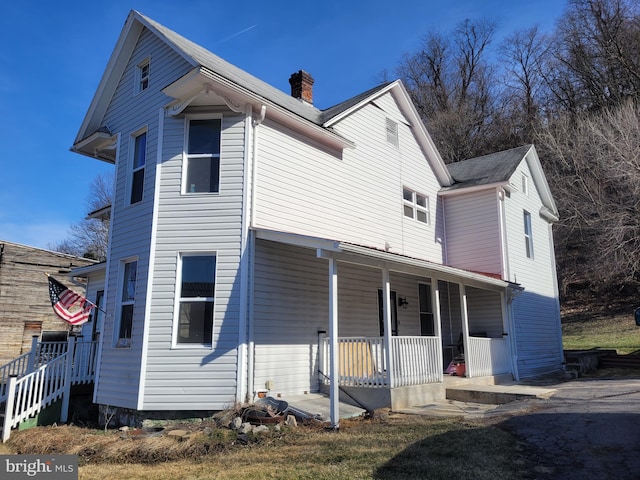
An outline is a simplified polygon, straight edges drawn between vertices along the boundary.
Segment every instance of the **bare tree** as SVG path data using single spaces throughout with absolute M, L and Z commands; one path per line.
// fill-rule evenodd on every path
M 472 157 L 486 152 L 492 129 L 491 123 L 496 113 L 494 68 L 485 55 L 497 28 L 495 23 L 488 21 L 475 21 L 465 20 L 450 34 L 430 33 L 423 38 L 422 47 L 415 53 L 404 56 L 396 70 L 397 75 L 403 80 L 422 118 L 435 141 L 445 161 L 450 162 Z
M 557 120 L 540 136 L 540 147 L 551 186 L 558 201 L 562 222 L 556 239 L 560 248 L 566 252 L 575 251 L 578 255 L 566 255 L 567 261 L 574 261 L 580 265 L 566 265 L 566 271 L 581 271 L 589 278 L 601 281 L 640 281 L 640 179 L 640 109 L 636 102 L 627 101 L 622 106 L 608 109 L 596 114 L 585 114 L 573 119 L 567 116 Z
M 533 27 L 518 31 L 506 37 L 500 47 L 499 51 L 504 69 L 505 78 L 504 82 L 506 87 L 503 93 L 503 101 L 506 106 L 507 112 L 506 116 L 513 130 L 513 134 L 519 138 L 521 143 L 532 143 L 535 135 L 535 131 L 539 129 L 546 108 L 547 92 L 544 73 L 550 54 L 550 39 L 540 31 L 538 25 Z
M 547 84 L 554 94 L 556 99 L 565 110 L 574 113 L 586 110 L 594 110 L 620 104 L 627 98 L 636 98 L 640 92 L 640 18 L 637 1 L 632 0 L 571 0 L 567 11 L 560 21 L 555 35 L 553 52 L 555 60 L 548 71 Z
M 102 261 L 106 260 L 108 245 L 109 223 L 109 217 L 94 218 L 88 217 L 70 226 L 69 238 L 48 247 L 52 250 Z M 109 172 L 98 176 L 91 183 L 89 196 L 86 200 L 87 213 L 91 214 L 111 205 L 113 190 L 113 173 Z

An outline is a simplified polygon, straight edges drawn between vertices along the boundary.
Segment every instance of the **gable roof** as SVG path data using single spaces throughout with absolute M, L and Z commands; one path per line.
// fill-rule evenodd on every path
M 500 186 L 512 189 L 509 185 L 511 178 L 520 164 L 526 161 L 543 204 L 542 214 L 552 221 L 558 221 L 558 212 L 534 145 L 530 144 L 446 165 L 455 182 L 452 186 L 443 188 L 440 193 L 445 195 L 457 192 L 461 193 L 471 189 L 493 188 Z
M 114 152 L 111 132 L 105 132 L 101 122 L 142 30 L 146 28 L 168 45 L 192 67 L 191 71 L 162 90 L 165 94 L 174 99 L 176 105 L 186 105 L 194 95 L 213 84 L 215 88 L 230 108 L 238 108 L 248 103 L 257 112 L 266 112 L 281 121 L 302 128 L 310 137 L 319 137 L 340 148 L 352 147 L 353 143 L 336 133 L 332 127 L 343 118 L 378 96 L 393 90 L 402 107 L 404 114 L 409 116 L 425 155 L 431 160 L 432 166 L 442 185 L 449 185 L 453 182 L 445 165 L 401 82 L 383 83 L 327 109 L 321 110 L 274 87 L 230 63 L 190 40 L 132 9 L 129 14 L 84 120 L 76 137 L 72 151 L 114 162 L 114 158 L 106 153 L 98 154 L 98 150 Z M 236 106 L 233 99 L 242 99 Z

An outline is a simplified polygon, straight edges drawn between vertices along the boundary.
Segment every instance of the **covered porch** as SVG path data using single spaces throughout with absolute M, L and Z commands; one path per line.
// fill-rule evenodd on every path
M 256 238 L 261 241 L 275 242 L 283 246 L 264 248 L 280 252 L 287 249 L 286 244 L 299 248 L 295 250 L 287 250 L 289 259 L 279 265 L 283 278 L 304 260 L 307 280 L 306 287 L 288 281 L 291 289 L 296 288 L 289 305 L 296 303 L 317 304 L 319 298 L 313 294 L 324 295 L 326 321 L 320 322 L 322 314 L 318 309 L 305 315 L 318 325 L 313 373 L 322 389 L 329 392 L 336 409 L 340 390 L 361 390 L 365 397 L 377 396 L 394 409 L 419 404 L 426 395 L 432 398 L 444 397 L 445 371 L 453 359 L 463 360 L 466 370 L 464 378 L 469 380 L 506 374 L 515 377 L 512 359 L 510 302 L 512 293 L 518 290 L 517 286 L 491 276 L 465 271 L 418 259 L 362 246 L 277 232 L 257 231 Z M 265 302 L 265 314 L 282 290 L 270 284 L 269 294 L 270 302 Z M 303 249 L 310 253 L 312 247 L 315 251 L 315 262 L 305 256 Z M 289 350 L 290 372 L 294 363 L 293 350 Z M 275 353 L 272 346 L 265 345 L 258 348 Z M 269 310 L 273 318 L 284 318 Z M 339 417 L 337 410 L 332 417 L 336 422 Z M 302 329 L 302 324 L 296 322 L 296 328 Z

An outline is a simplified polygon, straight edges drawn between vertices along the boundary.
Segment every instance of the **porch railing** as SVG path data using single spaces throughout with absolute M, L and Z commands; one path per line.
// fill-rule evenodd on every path
M 39 342 L 34 338 L 32 350 L 0 368 L 0 404 L 5 403 L 5 412 L 2 433 L 2 442 L 9 438 L 10 430 L 26 419 L 36 414 L 59 398 L 63 399 L 61 421 L 65 423 L 67 412 L 71 385 L 90 382 L 95 380 L 97 341 L 84 342 L 71 339 L 67 342 Z
M 442 361 L 439 355 L 439 337 L 427 336 L 400 336 L 392 337 L 393 367 L 393 386 L 395 387 L 443 382 L 443 377 Z
M 503 374 L 511 372 L 511 368 L 508 348 L 506 340 L 503 338 L 468 337 L 468 352 L 466 360 L 467 373 L 470 377 L 474 377 Z
M 0 403 L 6 400 L 8 380 L 11 376 L 21 377 L 28 373 L 33 371 L 49 361 L 56 358 L 67 351 L 68 346 L 68 342 L 38 342 L 38 336 L 32 337 L 32 344 L 30 352 L 24 354 L 4 365 L 0 366 Z
M 379 388 L 388 388 L 392 386 L 389 378 L 383 337 L 339 337 L 338 342 L 338 360 L 339 382 L 340 386 L 357 386 Z M 442 369 L 438 354 L 438 337 L 392 337 L 392 348 L 393 354 L 391 359 L 393 376 L 393 387 L 433 383 L 442 381 Z M 329 345 L 328 338 L 324 337 L 322 344 L 320 366 L 322 372 L 329 372 Z

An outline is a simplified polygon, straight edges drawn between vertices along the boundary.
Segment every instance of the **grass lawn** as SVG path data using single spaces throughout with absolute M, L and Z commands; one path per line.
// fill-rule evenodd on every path
M 0 444 L 0 454 L 74 454 L 79 456 L 79 479 L 86 480 L 110 478 L 143 480 L 208 479 L 444 479 L 461 479 L 488 480 L 533 478 L 536 468 L 532 452 L 508 433 L 492 425 L 465 421 L 456 418 L 438 419 L 380 411 L 373 418 L 343 421 L 339 432 L 329 432 L 317 426 L 306 426 L 270 432 L 241 441 L 233 430 L 196 427 L 189 436 L 181 440 L 166 436 L 139 439 L 123 438 L 120 432 L 96 430 L 74 426 L 40 427 L 13 433 L 7 444 Z M 587 320 L 568 320 L 563 323 L 564 349 L 614 349 L 623 354 L 640 350 L 640 327 L 635 326 L 633 315 L 592 317 Z
M 339 432 L 329 432 L 317 427 L 303 426 L 279 432 L 272 431 L 241 445 L 228 434 L 220 435 L 220 431 L 198 432 L 181 441 L 167 436 L 134 440 L 121 438 L 120 432 L 82 429 L 77 427 L 41 427 L 12 434 L 10 441 L 3 448 L 4 453 L 70 453 L 79 455 L 79 478 L 85 480 L 111 478 L 145 480 L 208 479 L 452 479 L 488 480 L 526 478 L 529 464 L 523 447 L 507 433 L 493 426 L 466 422 L 459 419 L 432 419 L 421 416 L 390 414 L 384 412 L 371 419 L 344 421 Z
M 586 320 L 575 320 L 562 322 L 564 350 L 577 350 L 598 348 L 603 349 L 614 349 L 620 354 L 628 354 L 640 350 L 640 327 L 636 326 L 633 314 L 591 317 Z

